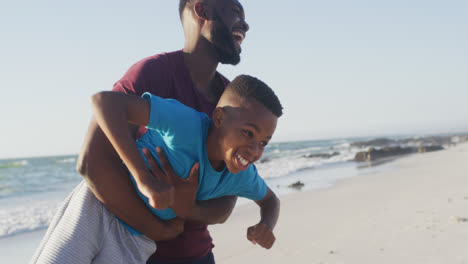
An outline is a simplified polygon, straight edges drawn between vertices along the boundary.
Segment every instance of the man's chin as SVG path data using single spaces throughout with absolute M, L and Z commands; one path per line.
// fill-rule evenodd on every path
M 240 61 L 240 56 L 238 53 L 237 55 L 227 56 L 220 56 L 219 61 L 222 64 L 237 65 Z

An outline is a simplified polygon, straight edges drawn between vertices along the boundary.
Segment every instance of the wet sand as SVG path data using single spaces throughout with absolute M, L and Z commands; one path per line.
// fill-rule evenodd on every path
M 255 204 L 237 208 L 227 223 L 210 227 L 210 231 L 216 244 L 214 251 L 217 263 L 357 263 L 412 263 L 468 263 L 468 144 L 463 144 L 442 151 L 408 156 L 392 162 L 394 170 L 368 174 L 346 179 L 328 189 L 304 191 L 282 197 L 280 220 L 275 230 L 277 240 L 272 250 L 265 250 L 250 243 L 246 238 L 246 229 L 259 221 L 259 210 Z

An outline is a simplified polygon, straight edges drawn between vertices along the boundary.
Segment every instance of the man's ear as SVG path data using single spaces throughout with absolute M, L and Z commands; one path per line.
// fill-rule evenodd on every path
M 202 20 L 208 20 L 208 8 L 206 3 L 200 2 L 196 2 L 194 5 L 194 12 L 197 17 Z
M 225 113 L 225 109 L 222 107 L 215 107 L 217 108 L 213 111 L 212 118 L 214 124 L 217 128 L 221 127 L 224 121 Z

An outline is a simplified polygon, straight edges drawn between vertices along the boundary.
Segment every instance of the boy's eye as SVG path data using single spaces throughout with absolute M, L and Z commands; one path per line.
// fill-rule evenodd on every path
M 248 137 L 250 138 L 253 137 L 253 133 L 251 131 L 247 130 L 243 130 L 243 134 Z
M 263 141 L 261 142 L 260 143 L 261 148 L 262 147 L 266 147 L 268 143 L 267 141 Z

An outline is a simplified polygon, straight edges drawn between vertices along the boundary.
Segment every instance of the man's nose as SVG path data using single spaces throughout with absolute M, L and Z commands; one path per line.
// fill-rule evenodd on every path
M 242 28 L 245 32 L 249 31 L 250 28 L 248 24 L 245 20 L 245 18 L 242 22 Z

